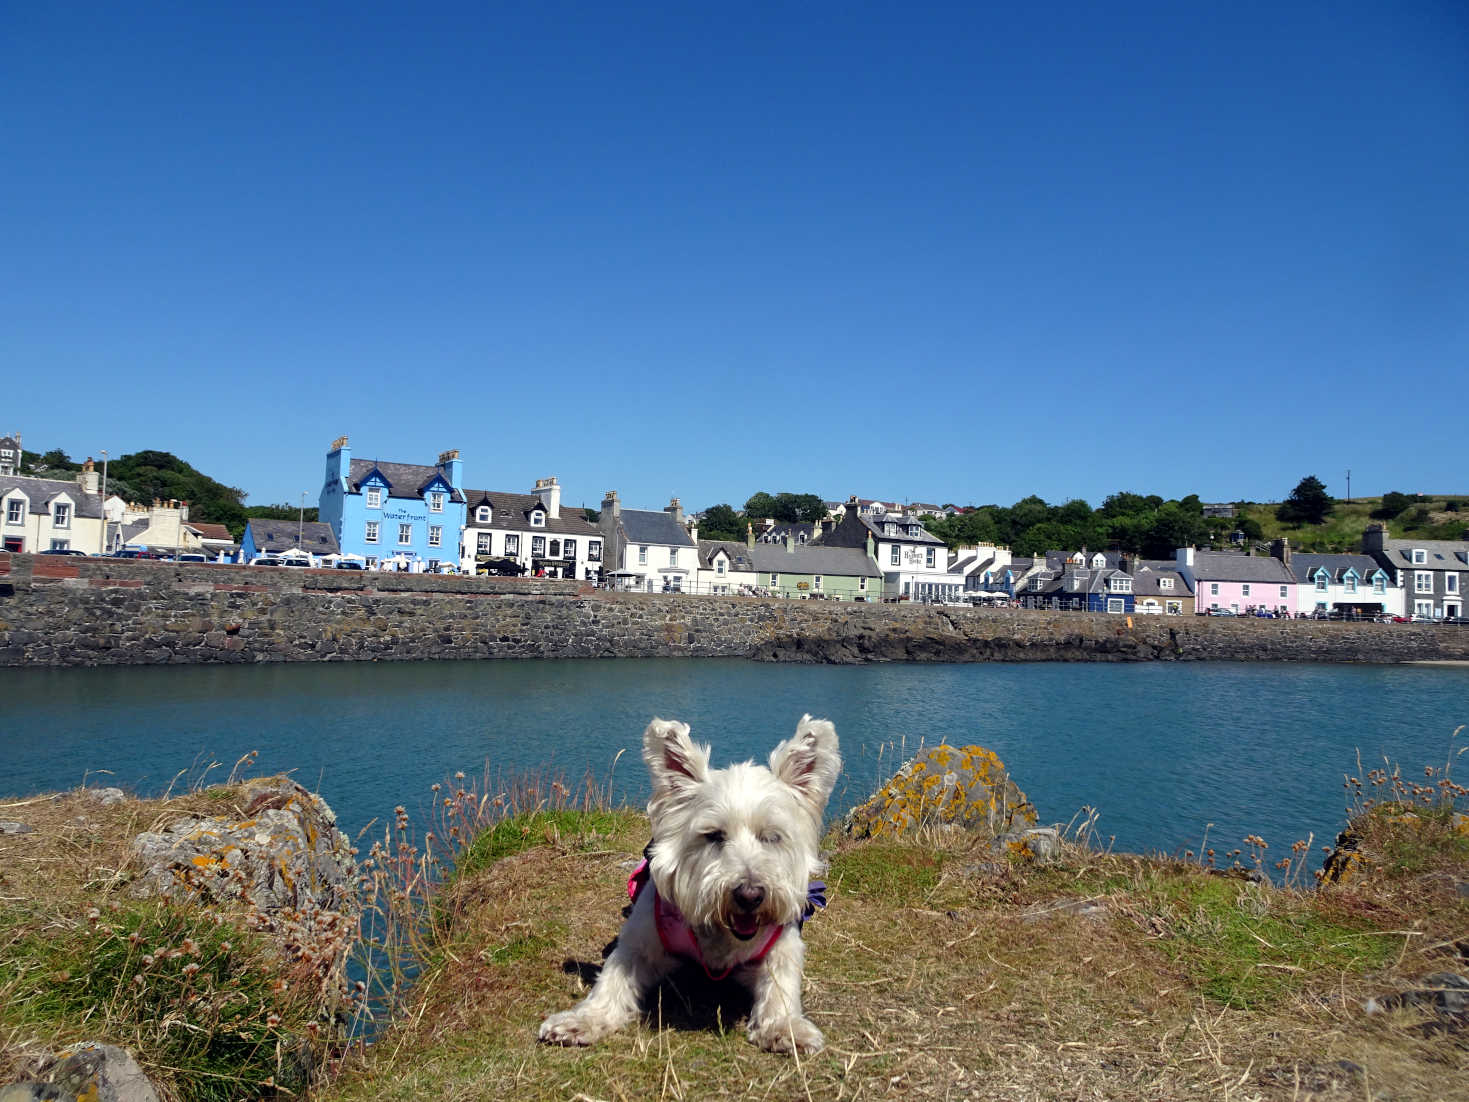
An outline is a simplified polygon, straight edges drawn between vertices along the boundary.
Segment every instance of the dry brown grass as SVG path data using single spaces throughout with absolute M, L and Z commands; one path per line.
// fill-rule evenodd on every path
M 627 815 L 612 831 L 557 835 L 458 884 L 460 917 L 402 1023 L 386 1032 L 323 1097 L 339 1102 L 358 1099 L 934 1098 L 1077 1099 L 1437 1099 L 1469 1096 L 1469 1054 L 1463 1033 L 1437 1030 L 1421 1011 L 1367 1016 L 1363 1001 L 1459 960 L 1450 933 L 1469 925 L 1469 904 L 1433 894 L 1431 914 L 1376 902 L 1368 886 L 1306 894 L 1278 891 L 1206 874 L 1195 866 L 1070 850 L 1062 867 L 1041 870 L 994 866 L 983 853 L 891 843 L 842 845 L 833 856 L 831 905 L 808 925 L 807 1009 L 829 1038 L 824 1053 L 799 1061 L 760 1053 L 743 1038 L 741 1001 L 683 973 L 662 987 L 641 1024 L 587 1051 L 537 1045 L 538 1020 L 579 998 L 619 925 L 625 877 L 646 839 L 646 823 Z M 1231 958 L 1235 938 L 1266 940 L 1294 936 L 1227 981 L 1237 1007 L 1221 999 L 1209 962 Z

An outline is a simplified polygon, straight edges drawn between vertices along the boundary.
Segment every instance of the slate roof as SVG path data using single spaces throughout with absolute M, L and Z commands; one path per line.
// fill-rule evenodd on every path
M 189 522 L 190 527 L 197 531 L 202 539 L 232 542 L 232 538 L 226 525 L 216 523 L 194 522 Z
M 1187 583 L 1186 579 L 1172 561 L 1148 561 L 1139 563 L 1133 570 L 1133 591 L 1136 596 L 1181 597 L 1192 596 L 1192 592 Z M 1170 588 L 1163 588 L 1160 582 L 1164 579 L 1169 579 L 1173 582 Z
M 1367 582 L 1382 568 L 1372 556 L 1364 554 L 1339 553 L 1333 554 L 1292 552 L 1291 569 L 1297 581 L 1305 584 L 1314 583 L 1317 570 L 1323 567 L 1329 572 L 1330 582 L 1337 583 L 1343 581 L 1348 570 L 1355 570 L 1359 581 Z M 1393 584 L 1390 576 L 1387 584 Z
M 924 544 L 944 544 L 943 540 L 929 532 L 921 523 L 901 518 L 894 519 L 890 516 L 880 521 L 874 521 L 866 517 L 859 518 L 873 533 L 875 538 L 890 541 L 903 541 Z M 888 523 L 895 523 L 899 529 L 898 535 L 887 534 L 885 528 Z M 910 525 L 915 530 L 910 534 Z
M 1196 579 L 1202 581 L 1230 581 L 1259 583 L 1293 584 L 1296 580 L 1292 573 L 1280 560 L 1265 556 L 1253 556 L 1226 552 L 1196 551 L 1194 555 L 1193 573 Z
M 622 531 L 629 542 L 635 544 L 653 544 L 684 547 L 695 547 L 694 542 L 685 528 L 675 520 L 672 514 L 665 511 L 635 510 L 623 508 L 620 513 Z
M 866 553 L 865 549 L 826 546 L 819 544 L 798 545 L 788 551 L 784 546 L 757 544 L 749 553 L 756 571 L 762 572 L 878 578 L 882 578 L 882 572 Z
M 421 500 L 425 487 L 437 477 L 442 477 L 446 485 L 449 481 L 447 473 L 442 467 L 377 461 L 353 458 L 350 463 L 348 478 L 350 492 L 360 493 L 363 482 L 376 468 L 389 483 L 389 498 L 412 499 Z M 452 490 L 450 499 L 456 502 L 464 502 L 464 493 L 460 490 Z
M 1398 539 L 1386 539 L 1380 555 L 1385 562 L 1398 569 L 1437 570 L 1462 570 L 1469 566 L 1469 541 L 1453 541 Z M 1425 550 L 1427 563 L 1413 564 L 1411 552 L 1415 549 Z
M 488 528 L 535 533 L 546 532 L 564 536 L 587 538 L 599 538 L 601 533 L 597 526 L 587 521 L 580 507 L 570 510 L 562 509 L 560 517 L 552 518 L 539 497 L 535 495 L 481 490 L 464 490 L 464 497 L 467 507 L 466 528 Z M 493 510 L 488 525 L 476 520 L 476 510 L 482 505 L 487 505 Z M 543 526 L 533 526 L 529 519 L 531 513 L 538 508 L 546 513 Z
M 275 553 L 299 547 L 302 551 L 316 555 L 337 554 L 340 550 L 338 542 L 330 524 L 317 521 L 300 523 L 292 521 L 257 518 L 251 518 L 247 523 L 248 533 L 257 551 Z M 298 526 L 301 538 L 298 543 Z
M 75 517 L 98 519 L 103 516 L 101 494 L 86 494 L 75 480 L 58 480 L 37 478 L 29 476 L 8 475 L 0 477 L 0 497 L 4 497 L 13 490 L 18 489 L 25 493 L 29 500 L 28 512 L 50 514 L 50 502 L 63 493 L 67 494 L 75 505 Z
M 813 539 L 813 524 L 809 522 L 780 522 L 762 530 L 756 534 L 757 542 L 769 544 L 779 544 L 783 547 L 787 534 L 798 543 L 809 542 Z
M 722 549 L 730 559 L 730 569 L 738 571 L 752 572 L 756 569 L 746 544 L 738 541 L 699 540 L 698 545 L 698 556 L 700 568 L 712 569 L 714 555 Z

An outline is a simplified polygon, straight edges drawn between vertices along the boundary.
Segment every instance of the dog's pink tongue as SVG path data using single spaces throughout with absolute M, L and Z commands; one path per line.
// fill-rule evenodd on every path
M 733 918 L 732 927 L 733 931 L 740 939 L 749 939 L 757 933 L 759 928 L 759 919 L 753 915 L 737 915 Z

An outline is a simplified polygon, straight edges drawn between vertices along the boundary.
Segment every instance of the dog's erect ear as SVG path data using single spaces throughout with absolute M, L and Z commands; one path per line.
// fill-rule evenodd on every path
M 644 734 L 643 755 L 653 781 L 654 797 L 673 795 L 692 788 L 703 782 L 707 778 L 710 753 L 709 747 L 695 745 L 690 738 L 688 725 L 675 721 L 667 721 L 655 718 L 649 725 Z
M 815 818 L 820 819 L 841 768 L 837 735 L 831 721 L 812 719 L 809 714 L 803 717 L 791 738 L 780 743 L 770 755 L 769 768 L 775 776 L 795 790 Z

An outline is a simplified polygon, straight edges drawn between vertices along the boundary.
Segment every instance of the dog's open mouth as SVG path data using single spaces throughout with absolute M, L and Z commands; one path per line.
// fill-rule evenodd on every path
M 761 924 L 757 915 L 752 913 L 737 913 L 731 917 L 729 928 L 734 935 L 741 940 L 748 940 L 754 937 L 759 930 Z

